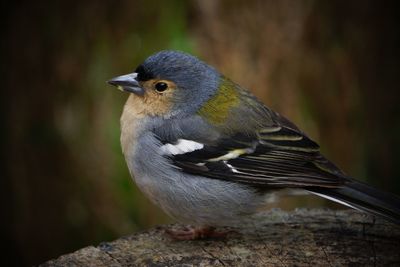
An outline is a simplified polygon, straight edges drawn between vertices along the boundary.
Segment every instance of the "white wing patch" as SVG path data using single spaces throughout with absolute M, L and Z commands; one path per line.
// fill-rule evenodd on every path
M 244 154 L 250 154 L 254 152 L 255 148 L 245 148 L 243 149 L 236 149 L 229 152 L 219 157 L 209 159 L 208 161 L 211 162 L 223 161 L 227 161 L 231 159 L 234 159 Z
M 226 166 L 230 168 L 233 173 L 243 173 L 239 171 L 230 164 L 226 163 L 228 162 L 226 161 L 223 162 L 227 165 Z
M 183 154 L 195 151 L 201 149 L 205 146 L 204 145 L 200 143 L 194 141 L 182 139 L 178 139 L 178 141 L 174 144 L 166 144 L 160 147 L 160 149 L 163 155 L 176 155 Z

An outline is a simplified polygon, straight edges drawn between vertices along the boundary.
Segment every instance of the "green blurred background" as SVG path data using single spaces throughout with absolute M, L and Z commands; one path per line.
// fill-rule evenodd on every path
M 168 218 L 144 198 L 130 179 L 119 145 L 119 117 L 127 94 L 119 92 L 105 83 L 109 78 L 132 71 L 144 58 L 161 49 L 176 49 L 190 52 L 217 67 L 220 71 L 250 90 L 270 106 L 288 117 L 321 144 L 323 152 L 349 174 L 384 190 L 400 194 L 400 132 L 399 81 L 400 15 L 395 1 L 240 1 L 236 0 L 150 1 L 119 0 L 115 1 L 25 1 L 1 2 L 1 117 L 3 125 L 0 135 L 2 144 L 1 207 L 1 266 L 36 264 L 84 246 L 114 239 L 157 224 L 168 222 Z M 326 205 L 325 201 L 316 202 L 305 199 L 284 201 L 279 207 L 289 209 L 299 206 Z

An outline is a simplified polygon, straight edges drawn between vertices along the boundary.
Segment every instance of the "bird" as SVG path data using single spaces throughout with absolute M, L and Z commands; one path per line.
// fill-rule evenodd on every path
M 121 146 L 130 174 L 141 191 L 156 205 L 172 218 L 192 226 L 183 229 L 166 231 L 173 238 L 179 240 L 189 240 L 225 236 L 224 232 L 215 230 L 220 226 L 228 226 L 256 213 L 265 203 L 267 195 L 287 189 L 302 190 L 393 222 L 400 225 L 400 198 L 393 194 L 376 189 L 350 177 L 320 153 L 319 145 L 288 119 L 266 106 L 251 93 L 222 74 L 215 68 L 194 56 L 181 51 L 163 50 L 148 57 L 131 73 L 113 78 L 108 83 L 129 94 L 120 119 L 121 129 Z

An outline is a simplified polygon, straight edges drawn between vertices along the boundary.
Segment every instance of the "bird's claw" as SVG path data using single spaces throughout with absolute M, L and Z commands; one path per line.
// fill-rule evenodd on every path
M 185 227 L 184 229 L 180 230 L 166 229 L 166 233 L 172 238 L 176 240 L 194 240 L 198 239 L 215 238 L 223 238 L 227 236 L 228 234 L 232 232 L 233 231 L 215 231 L 215 228 L 211 227 L 203 227 L 199 228 L 189 227 Z

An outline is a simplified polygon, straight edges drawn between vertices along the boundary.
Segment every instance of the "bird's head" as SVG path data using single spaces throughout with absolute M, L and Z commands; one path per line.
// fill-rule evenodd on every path
M 132 105 L 139 105 L 143 107 L 144 115 L 171 117 L 183 117 L 197 112 L 203 105 L 207 101 L 214 96 L 220 87 L 222 78 L 221 74 L 212 67 L 195 57 L 186 53 L 175 51 L 161 51 L 147 58 L 143 63 L 138 66 L 134 72 L 126 75 L 119 76 L 108 81 L 109 84 L 116 86 L 120 90 L 132 93 Z

